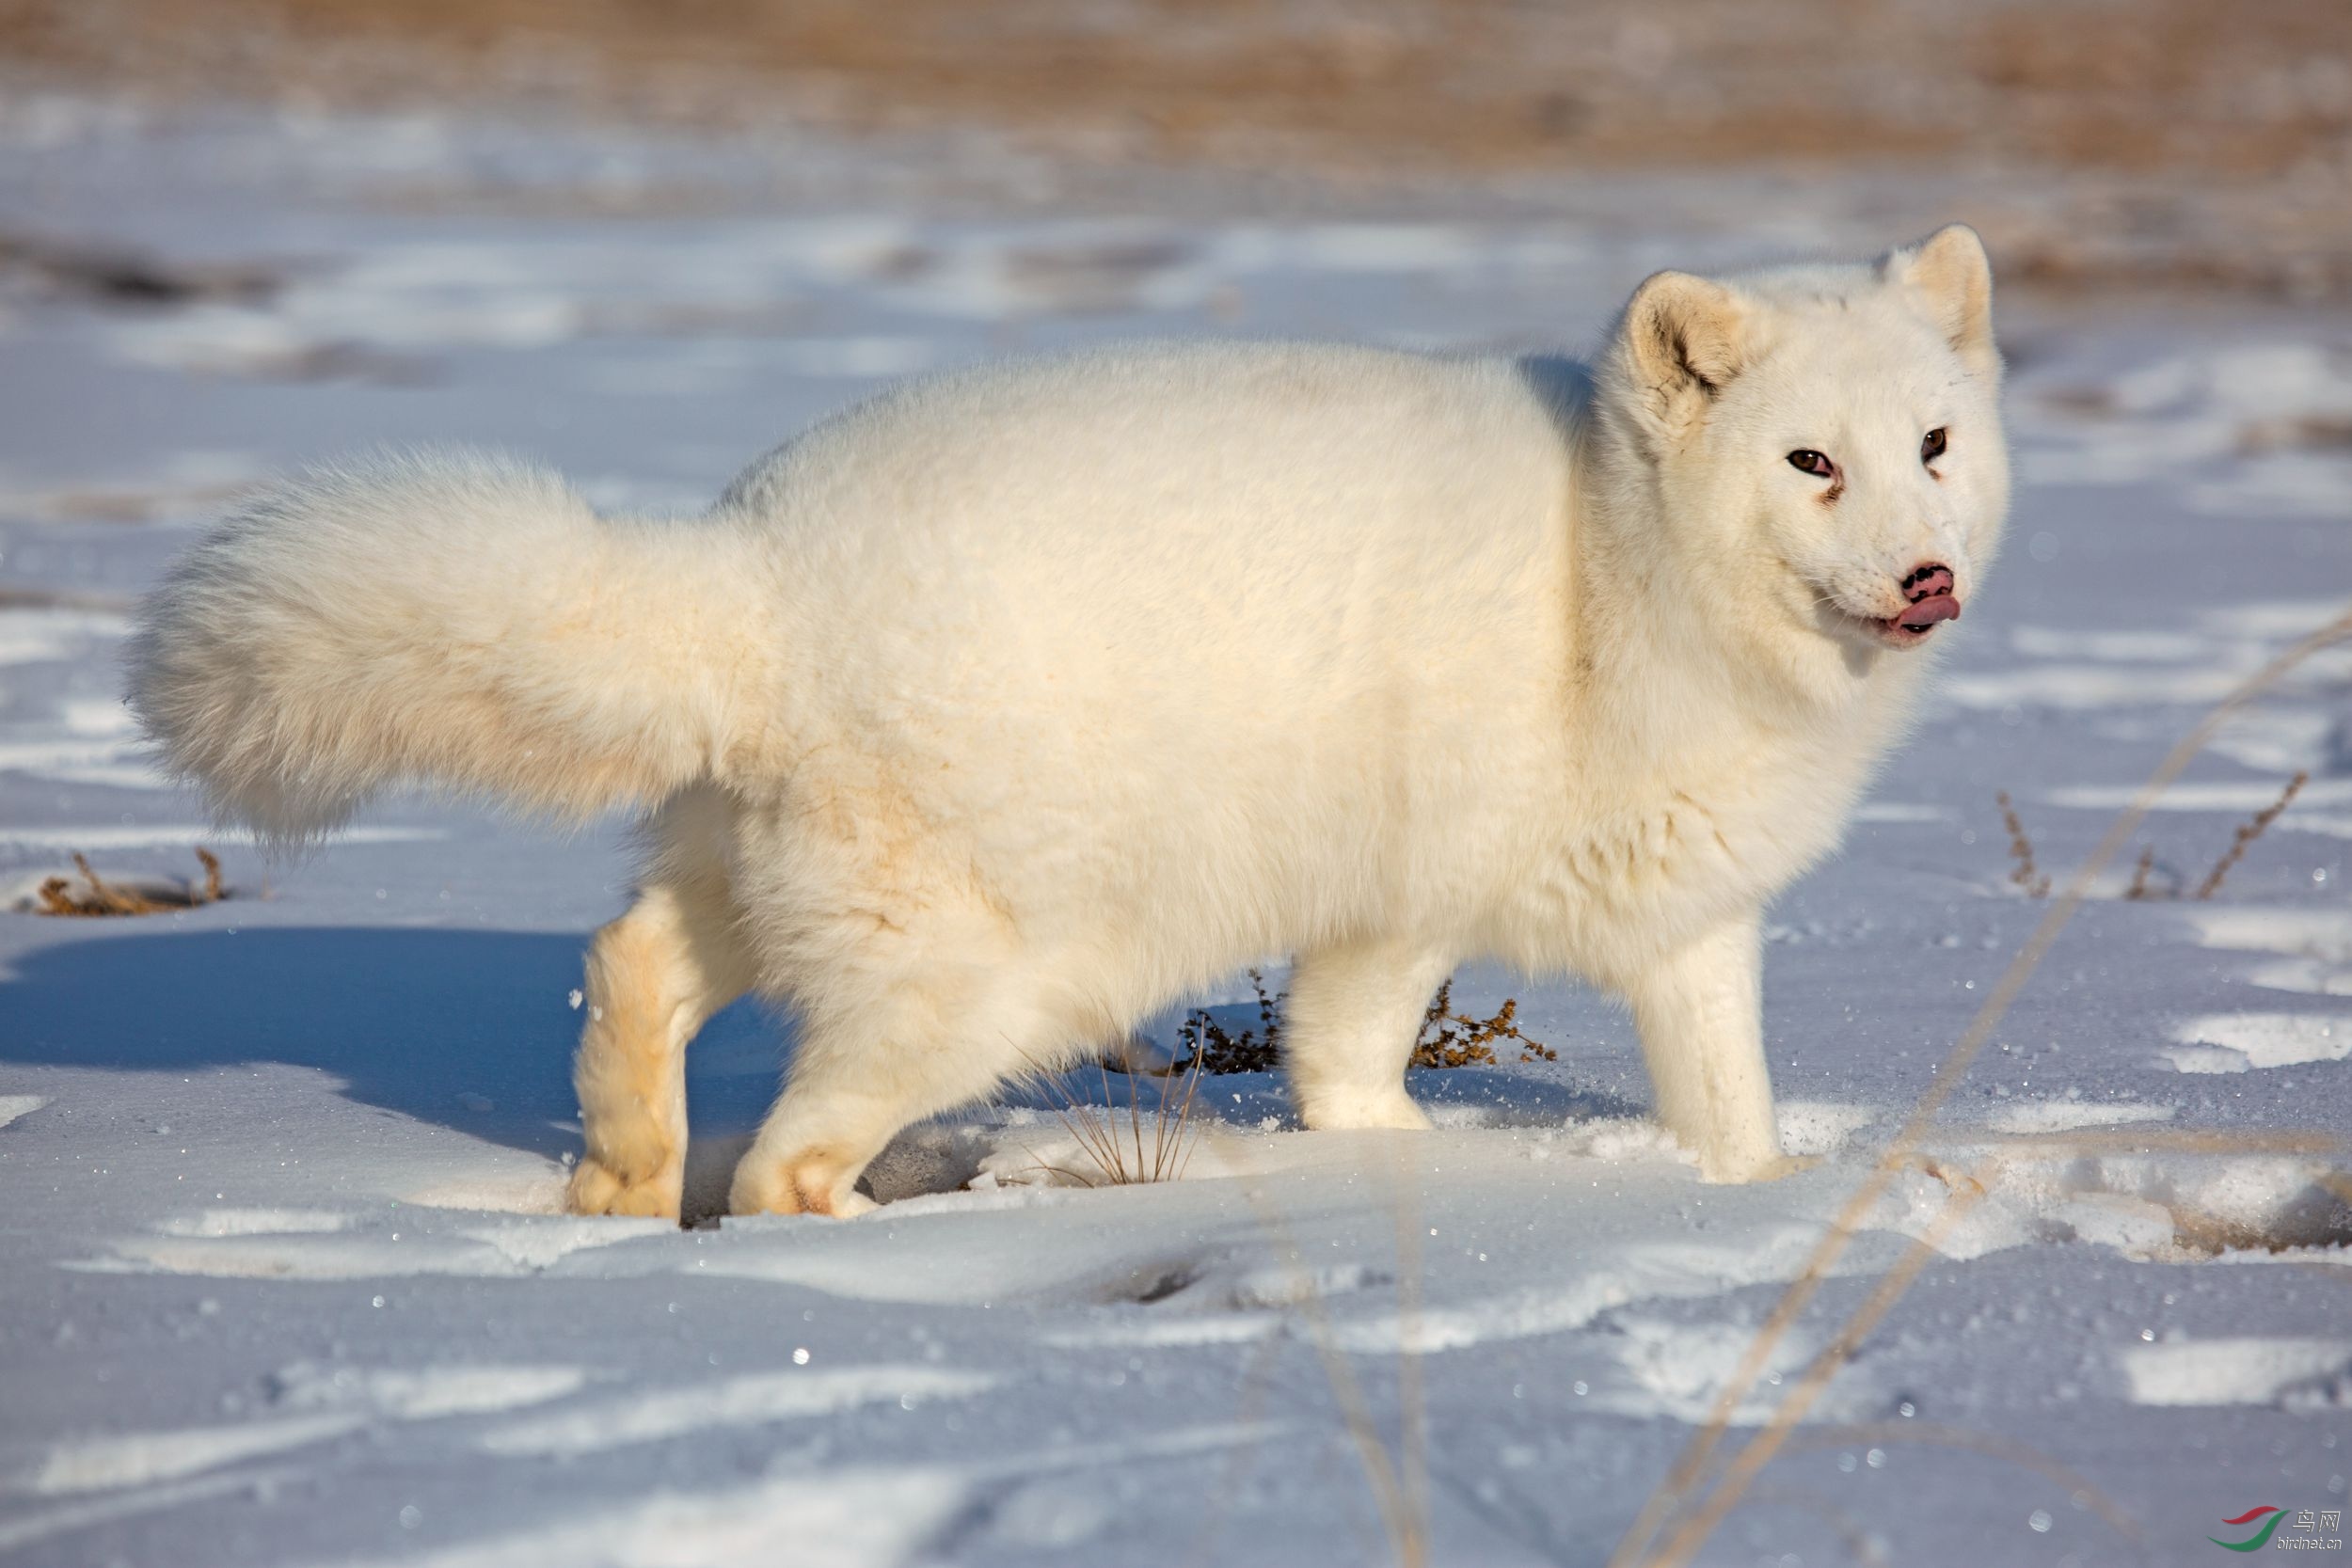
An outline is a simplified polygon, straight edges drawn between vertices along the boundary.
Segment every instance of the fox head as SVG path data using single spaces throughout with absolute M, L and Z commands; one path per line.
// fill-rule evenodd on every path
M 1649 488 L 1661 528 L 1645 545 L 1653 580 L 1693 594 L 1693 612 L 1732 618 L 1742 631 L 1839 656 L 1857 673 L 1876 664 L 1877 652 L 1916 650 L 1964 610 L 1994 554 L 2008 506 L 2010 474 L 1998 404 L 2002 366 L 1992 330 L 1992 274 L 1982 244 L 1971 229 L 1955 224 L 1868 264 L 1780 268 L 1717 281 L 1674 271 L 1653 276 L 1633 294 L 1601 366 L 1601 416 L 1618 480 Z

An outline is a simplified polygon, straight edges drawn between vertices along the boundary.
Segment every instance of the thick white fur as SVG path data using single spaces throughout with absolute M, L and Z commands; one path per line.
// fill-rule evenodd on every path
M 676 1212 L 685 1138 L 683 1051 L 704 1018 L 748 989 L 788 1002 L 802 1025 L 792 1079 L 735 1180 L 737 1209 L 855 1212 L 862 1168 L 908 1122 L 981 1095 L 1009 1074 L 1116 1039 L 1139 1018 L 1267 953 L 1297 955 L 1287 1038 L 1296 1105 L 1310 1127 L 1422 1127 L 1401 1073 L 1429 990 L 1467 957 L 1582 974 L 1630 1001 L 1665 1122 L 1718 1180 L 1780 1168 L 1759 1022 L 1757 914 L 1765 900 L 1831 848 L 1873 765 L 1912 718 L 1928 653 L 1885 647 L 1868 623 L 1901 610 L 1905 575 L 1932 559 L 1970 595 L 1995 548 L 2008 499 L 1988 270 L 1974 233 L 1956 227 L 1870 265 L 1777 270 L 1716 283 L 1671 273 L 1645 283 L 1596 362 L 1437 357 L 1324 345 L 1144 345 L 912 382 L 810 431 L 754 467 L 699 519 L 599 519 L 557 481 L 517 466 L 442 454 L 296 478 L 203 541 L 147 605 L 132 697 L 151 731 L 221 811 L 285 838 L 328 831 L 381 785 L 421 779 L 568 814 L 645 807 L 651 847 L 638 907 L 596 936 L 579 1076 L 588 1145 L 571 1196 L 583 1212 Z M 1785 460 L 1794 448 L 1830 452 L 1842 474 L 1836 497 Z M 1951 450 L 1930 469 L 1919 442 L 1941 425 Z

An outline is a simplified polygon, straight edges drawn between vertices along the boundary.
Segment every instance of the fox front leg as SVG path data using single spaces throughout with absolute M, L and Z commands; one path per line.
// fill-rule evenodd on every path
M 1761 1032 L 1760 942 L 1757 918 L 1750 916 L 1724 924 L 1636 973 L 1625 990 L 1631 1004 L 1661 1123 L 1683 1146 L 1697 1155 L 1702 1175 L 1709 1182 L 1741 1182 L 1771 1179 L 1791 1168 L 1782 1157 Z

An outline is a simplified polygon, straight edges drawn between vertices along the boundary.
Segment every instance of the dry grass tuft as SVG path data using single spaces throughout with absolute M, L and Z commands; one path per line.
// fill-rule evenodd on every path
M 1517 998 L 1506 999 L 1493 1014 L 1481 1020 L 1456 1011 L 1451 1002 L 1451 978 L 1439 986 L 1427 1009 L 1408 1066 L 1415 1069 L 1442 1069 L 1476 1065 L 1498 1065 L 1496 1047 L 1503 1039 L 1518 1042 L 1520 1062 L 1557 1061 L 1557 1051 L 1525 1035 L 1516 1023 Z M 1211 1074 L 1272 1071 L 1279 1066 L 1282 1026 L 1280 1008 L 1288 994 L 1269 995 L 1260 970 L 1248 971 L 1257 998 L 1260 1024 L 1233 1035 L 1204 1011 L 1195 1010 L 1179 1028 L 1179 1041 L 1184 1053 L 1176 1071 L 1197 1065 Z
M 1181 1180 L 1199 1137 L 1192 1120 L 1202 1068 L 1197 1059 L 1165 1078 L 1155 1079 L 1154 1105 L 1143 1107 L 1145 1073 L 1131 1070 L 1120 1074 L 1126 1085 L 1125 1115 L 1114 1099 L 1108 1063 L 1095 1063 L 1104 1101 L 1100 1107 L 1074 1095 L 1059 1076 L 1040 1071 L 1037 1082 L 1055 1101 L 1057 1115 L 1094 1168 L 1091 1173 L 1040 1163 L 1040 1167 L 1089 1187 L 1146 1184 Z
M 143 891 L 109 883 L 93 869 L 85 854 L 77 852 L 72 856 L 83 884 L 78 889 L 71 878 L 60 876 L 48 879 L 39 888 L 40 912 L 55 916 L 80 917 L 136 916 L 194 908 L 222 900 L 228 896 L 218 858 L 200 846 L 194 850 L 204 871 L 202 883 L 187 882 L 177 889 Z

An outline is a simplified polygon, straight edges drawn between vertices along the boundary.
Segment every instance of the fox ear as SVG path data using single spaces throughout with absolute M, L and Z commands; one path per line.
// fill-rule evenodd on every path
M 1690 421 L 1740 372 L 1747 357 L 1750 309 L 1740 295 L 1724 285 L 1686 273 L 1668 271 L 1653 275 L 1637 289 L 1624 313 L 1615 346 L 1638 406 L 1661 433 L 1675 431 Z
M 1991 311 L 1993 282 L 1990 261 L 1979 234 L 1966 224 L 1953 223 L 1914 245 L 1892 251 L 1881 265 L 1885 280 L 1911 293 L 1971 372 L 1997 376 L 2001 359 L 1994 339 Z

